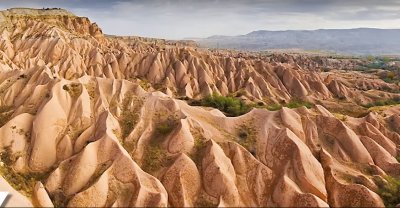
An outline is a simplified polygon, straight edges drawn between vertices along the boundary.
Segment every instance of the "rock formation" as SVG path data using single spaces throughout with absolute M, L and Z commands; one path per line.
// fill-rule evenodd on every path
M 220 53 L 185 45 L 147 42 L 140 39 L 125 40 L 104 36 L 98 26 L 87 19 L 62 10 L 49 10 L 13 9 L 0 12 L 0 125 L 1 174 L 13 187 L 26 196 L 37 206 L 178 206 L 265 206 L 306 207 L 349 206 L 383 207 L 383 202 L 377 193 L 379 184 L 386 175 L 400 176 L 399 151 L 400 106 L 389 107 L 382 112 L 371 112 L 362 117 L 341 119 L 316 102 L 359 104 L 364 104 L 383 98 L 393 98 L 399 95 L 383 89 L 399 90 L 399 85 L 386 83 L 373 76 L 333 69 L 322 73 L 317 63 L 307 58 L 286 57 L 286 62 L 275 57 L 259 57 L 248 54 Z M 189 105 L 177 97 L 201 98 L 214 92 L 225 95 L 240 92 L 249 100 L 269 103 L 303 99 L 318 104 L 310 109 L 303 107 L 291 109 L 285 107 L 277 111 L 254 109 L 240 117 L 227 117 L 218 110 Z M 11 181 L 5 174 L 16 178 Z M 20 188 L 16 184 L 26 184 Z

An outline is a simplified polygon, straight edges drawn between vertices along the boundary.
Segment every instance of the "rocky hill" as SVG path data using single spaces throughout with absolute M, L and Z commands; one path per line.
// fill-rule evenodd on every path
M 273 49 L 301 49 L 314 51 L 317 50 L 344 54 L 363 55 L 400 55 L 400 42 L 398 38 L 400 31 L 399 29 L 384 29 L 362 28 L 356 29 L 332 29 L 310 30 L 265 31 L 267 30 L 254 31 L 245 35 L 233 36 L 212 36 L 208 38 L 200 39 L 195 39 L 202 47 L 253 50 L 259 51 Z
M 399 86 L 394 83 L 387 83 L 372 74 L 344 70 L 358 65 L 360 60 L 284 55 L 267 55 L 230 51 L 210 51 L 190 45 L 168 44 L 162 41 L 149 42 L 144 39 L 107 37 L 98 26 L 85 18 L 72 15 L 63 11 L 14 9 L 2 12 L 0 48 L 0 173 L 13 188 L 26 197 L 26 202 L 38 206 L 108 206 L 271 206 L 300 207 L 355 206 L 378 207 L 385 206 L 379 191 L 389 183 L 388 177 L 400 176 L 399 150 L 400 140 L 400 105 L 371 106 L 378 101 L 399 99 Z M 226 96 L 234 95 L 249 103 L 262 103 L 261 107 L 237 117 L 228 117 L 219 110 L 207 107 L 189 105 L 186 100 L 200 100 L 214 93 Z M 283 108 L 271 112 L 265 106 L 281 103 L 284 107 L 295 100 L 308 101 L 313 107 Z M 356 117 L 349 115 L 360 109 L 364 112 Z

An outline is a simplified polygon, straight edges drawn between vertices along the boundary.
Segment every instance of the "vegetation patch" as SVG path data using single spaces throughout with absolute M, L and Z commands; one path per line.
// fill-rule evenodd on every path
M 155 127 L 155 136 L 162 137 L 166 136 L 167 135 L 173 131 L 178 124 L 178 120 L 177 115 L 171 115 L 165 119 L 160 118 L 163 117 L 160 115 L 156 115 L 156 117 L 161 119 L 163 121 L 160 121 L 156 122 Z
M 69 201 L 71 197 L 63 196 L 65 195 L 61 192 L 57 192 L 53 194 L 50 197 L 51 200 L 54 206 L 54 207 L 59 208 L 63 207 L 67 207 L 68 203 L 68 201 Z
M 384 73 L 380 75 L 379 74 L 380 79 L 381 79 L 386 82 L 389 83 L 399 83 L 400 81 L 400 68 L 398 71 L 394 72 L 395 71 L 390 71 L 386 73 Z
M 365 105 L 361 105 L 364 106 L 362 107 L 369 108 L 377 106 L 381 106 L 394 105 L 400 104 L 400 97 L 396 97 L 396 98 L 384 100 L 380 100 L 375 102 L 369 103 Z
M 200 194 L 199 194 L 197 199 L 195 203 L 195 207 L 217 207 L 218 205 L 218 200 L 216 198 L 209 196 L 206 192 L 202 190 Z
M 129 135 L 136 125 L 138 123 L 140 115 L 140 109 L 143 104 L 143 100 L 135 96 L 136 97 L 130 96 L 128 96 L 123 99 L 122 104 L 122 110 L 121 115 L 119 121 L 122 132 L 122 137 L 125 138 Z
M 274 104 L 268 105 L 264 108 L 266 108 L 271 111 L 274 111 L 279 110 L 283 107 L 292 108 L 290 109 L 302 107 L 303 106 L 309 109 L 313 107 L 315 105 L 309 102 L 298 99 L 293 99 L 287 103 L 283 104 Z
M 170 122 L 164 122 L 162 123 L 161 123 L 156 126 L 156 130 L 159 134 L 163 135 L 167 135 L 174 129 L 175 125 L 174 123 Z
M 69 136 L 72 141 L 77 141 L 75 140 L 79 138 L 78 137 L 89 127 L 80 127 L 82 128 L 75 127 L 71 125 L 65 130 L 68 132 L 66 132 Z
M 30 198 L 33 193 L 33 189 L 37 181 L 40 181 L 44 179 L 48 176 L 50 172 L 42 173 L 17 173 L 12 167 L 16 160 L 18 156 L 12 154 L 10 148 L 5 148 L 5 150 L 0 153 L 0 157 L 1 161 L 0 166 L 0 173 L 4 178 L 13 188 L 26 196 Z
M 167 162 L 167 156 L 166 151 L 162 148 L 160 144 L 157 144 L 151 143 L 145 151 L 143 162 L 143 167 L 142 165 L 143 170 L 149 173 L 151 173 L 157 170 L 161 167 Z
M 24 74 L 22 74 L 16 79 L 24 79 L 28 78 L 28 76 Z
M 215 93 L 211 94 L 213 95 L 208 96 L 203 99 L 199 101 L 192 101 L 188 104 L 196 106 L 202 106 L 213 107 L 218 109 L 223 112 L 228 116 L 239 116 L 244 114 L 248 112 L 252 109 L 252 105 L 247 104 L 240 99 L 232 96 L 222 96 Z
M 71 97 L 75 98 L 79 96 L 82 92 L 82 86 L 78 83 L 74 83 L 67 85 L 63 85 L 63 90 L 67 91 L 70 95 Z
M 396 207 L 397 204 L 400 204 L 400 178 L 399 178 L 388 176 L 383 177 L 386 179 L 387 183 L 382 183 L 379 188 L 378 193 L 383 200 L 386 207 Z
M 91 99 L 93 100 L 96 96 L 96 83 L 94 82 L 90 82 L 84 85 L 87 91 L 90 98 Z
M 13 112 L 12 110 L 12 106 L 0 106 L 0 127 L 1 127 L 7 123 L 11 118 Z
M 347 121 L 348 117 L 349 116 L 341 114 L 335 113 L 332 114 L 338 119 L 344 122 Z
M 134 150 L 136 145 L 133 141 L 128 141 L 127 138 L 129 135 L 134 129 L 139 121 L 140 115 L 140 110 L 142 106 L 144 101 L 140 98 L 136 96 L 132 96 L 128 95 L 123 99 L 122 103 L 121 114 L 118 120 L 121 129 L 121 133 L 115 132 L 114 133 L 122 140 L 122 144 L 125 149 L 130 153 Z
M 251 123 L 247 125 L 245 124 L 240 125 L 237 129 L 237 134 L 238 138 L 237 142 L 250 152 L 252 155 L 256 155 L 256 139 L 257 133 L 252 124 Z
M 148 91 L 151 87 L 151 83 L 146 79 L 145 78 L 141 78 L 139 82 L 139 84 L 144 90 Z
M 248 112 L 253 108 L 265 108 L 271 111 L 279 110 L 283 107 L 292 108 L 298 108 L 304 106 L 307 108 L 311 108 L 315 105 L 312 103 L 298 99 L 293 99 L 287 103 L 283 104 L 279 104 L 273 103 L 275 104 L 266 105 L 262 102 L 255 103 L 251 104 L 248 104 L 241 100 L 237 95 L 240 91 L 235 94 L 227 96 L 223 96 L 213 93 L 213 95 L 208 96 L 201 100 L 189 100 L 189 105 L 196 106 L 203 106 L 216 108 L 223 112 L 228 116 L 239 116 L 244 114 Z
M 343 102 L 341 106 L 331 106 L 323 105 L 328 111 L 334 114 L 338 114 L 342 116 L 340 116 L 335 117 L 337 118 L 343 121 L 343 120 L 347 120 L 349 118 L 344 118 L 344 116 L 348 116 L 352 117 L 357 118 L 365 117 L 370 111 L 367 109 L 358 105 L 354 104 L 350 105 L 347 105 L 344 103 Z
M 313 107 L 313 104 L 309 102 L 301 100 L 295 99 L 293 100 L 292 100 L 288 103 L 284 105 L 285 107 L 292 108 L 298 108 L 303 106 L 309 109 Z
M 126 138 L 132 131 L 136 125 L 139 119 L 139 113 L 129 110 L 123 110 L 121 115 L 120 124 L 122 136 L 122 138 Z
M 162 121 L 155 124 L 155 130 L 146 148 L 143 156 L 142 167 L 146 172 L 153 173 L 161 168 L 166 166 L 171 158 L 167 155 L 167 151 L 162 147 L 162 144 L 168 134 L 170 134 L 177 125 L 178 124 L 177 120 L 175 116 L 171 116 L 166 119 L 163 119 Z M 161 116 L 156 116 L 162 119 Z
M 369 58 L 368 56 L 366 61 L 365 59 L 365 64 L 358 66 L 356 70 L 366 72 L 377 72 L 377 69 L 381 69 L 386 71 L 382 73 L 379 73 L 379 78 L 388 83 L 400 83 L 400 67 L 397 65 L 392 63 L 398 62 L 400 61 L 398 58 L 384 57 L 374 57 L 370 56 Z
M 267 105 L 266 108 L 271 111 L 276 111 L 281 109 L 282 107 L 282 105 L 281 104 L 277 104 L 273 103 L 275 104 Z
M 198 168 L 201 166 L 201 160 L 203 155 L 203 151 L 206 146 L 206 144 L 207 140 L 199 133 L 195 133 L 194 136 L 194 145 L 191 154 L 189 155 L 190 157 L 195 163 Z

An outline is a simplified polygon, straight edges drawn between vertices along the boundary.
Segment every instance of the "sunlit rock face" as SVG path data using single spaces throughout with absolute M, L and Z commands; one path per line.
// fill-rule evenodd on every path
M 15 9 L 0 13 L 0 113 L 0 148 L 3 152 L 1 173 L 10 184 L 37 206 L 106 206 L 174 206 L 178 207 L 189 206 L 304 207 L 351 206 L 384 207 L 383 201 L 377 193 L 381 182 L 387 174 L 395 176 L 400 174 L 399 147 L 400 106 L 392 106 L 354 118 L 350 116 L 340 117 L 321 105 L 291 109 L 284 107 L 280 110 L 254 109 L 240 117 L 227 117 L 219 110 L 188 105 L 186 101 L 175 99 L 183 96 L 194 99 L 200 99 L 215 92 L 224 95 L 241 92 L 243 99 L 255 102 L 287 102 L 293 99 L 303 99 L 315 104 L 328 102 L 337 107 L 343 103 L 366 104 L 382 98 L 391 99 L 399 95 L 393 92 L 400 87 L 360 73 L 333 70 L 341 63 L 325 64 L 333 69 L 328 72 L 321 72 L 313 58 L 283 55 L 266 57 L 228 51 L 213 52 L 198 48 L 190 43 L 171 44 L 165 41 L 154 42 L 139 38 L 118 38 L 103 35 L 100 28 L 86 18 L 76 16 L 64 10 L 43 10 Z M 393 91 L 382 91 L 385 87 Z

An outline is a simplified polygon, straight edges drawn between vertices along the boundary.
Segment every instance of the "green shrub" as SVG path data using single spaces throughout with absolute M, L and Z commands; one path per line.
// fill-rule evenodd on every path
M 159 144 L 154 144 L 152 143 L 146 148 L 143 159 L 143 164 L 142 166 L 143 170 L 149 173 L 152 173 L 162 167 L 163 165 L 167 160 L 167 155 L 165 151 Z
M 268 105 L 266 108 L 271 111 L 273 111 L 280 110 L 282 107 L 282 105 L 278 104 L 270 104 L 272 105 Z
M 251 154 L 256 155 L 256 135 L 257 133 L 255 129 L 253 128 L 251 122 L 249 125 L 245 125 L 245 124 L 240 125 L 238 129 L 237 128 L 238 142 L 241 145 L 251 153 Z
M 67 91 L 70 95 L 70 96 L 75 98 L 79 96 L 82 92 L 82 88 L 80 84 L 78 83 L 72 83 L 68 85 L 63 85 L 63 90 Z
M 380 100 L 375 102 L 369 103 L 365 105 L 361 105 L 364 107 L 369 108 L 376 106 L 379 106 L 394 105 L 400 104 L 400 97 L 396 97 L 396 98 L 384 100 Z
M 159 124 L 156 128 L 157 132 L 162 135 L 166 135 L 168 134 L 172 131 L 174 127 L 168 123 L 163 123 Z
M 389 83 L 396 83 L 400 81 L 400 74 L 398 75 L 395 74 L 395 72 L 391 72 L 393 71 L 389 72 L 385 75 L 380 76 L 380 80 L 381 79 L 386 82 Z
M 151 84 L 147 79 L 143 78 L 141 80 L 140 78 L 139 84 L 144 90 L 148 91 L 150 89 L 151 85 Z
M 170 133 L 176 126 L 176 120 L 167 120 L 156 124 L 156 128 L 144 152 L 143 158 L 142 169 L 149 173 L 153 173 L 154 171 L 158 170 L 166 164 L 169 160 L 166 149 L 163 149 L 162 144 L 164 140 L 166 135 Z
M 297 99 L 294 99 L 283 105 L 279 104 L 272 104 L 267 106 L 266 108 L 271 111 L 274 111 L 279 110 L 283 107 L 291 108 L 298 108 L 304 106 L 307 108 L 312 108 L 313 106 L 313 104 L 309 102 Z
M 203 152 L 202 150 L 206 147 L 206 143 L 207 141 L 203 136 L 199 135 L 196 135 L 194 139 L 194 144 L 192 152 L 189 156 L 194 161 L 196 165 L 200 167 Z
M 385 178 L 387 182 L 383 185 L 380 188 L 378 192 L 384 202 L 386 207 L 394 207 L 398 204 L 400 203 L 400 178 L 390 177 L 392 176 L 386 176 Z
M 201 100 L 193 100 L 189 102 L 190 105 L 197 106 L 202 106 L 213 107 L 218 109 L 223 112 L 228 116 L 239 116 L 244 114 L 250 111 L 253 107 L 260 108 L 265 108 L 271 111 L 279 110 L 283 107 L 293 108 L 297 108 L 303 106 L 308 107 L 306 108 L 310 108 L 314 105 L 312 103 L 297 99 L 292 99 L 289 103 L 285 104 L 278 104 L 264 105 L 264 103 L 260 102 L 252 104 L 247 104 L 238 98 L 231 96 L 222 96 L 215 93 L 212 96 L 208 96 Z
M 122 137 L 123 139 L 129 136 L 129 135 L 132 131 L 136 125 L 138 121 L 139 117 L 138 113 L 128 110 L 124 110 L 121 117 L 120 121 L 120 125 L 122 133 Z
M 152 135 L 149 141 L 148 145 L 146 145 L 143 157 L 142 164 L 142 169 L 149 173 L 153 174 L 154 172 L 167 165 L 172 161 L 169 155 L 167 150 L 163 148 L 162 144 L 165 140 L 166 136 L 174 130 L 178 124 L 178 121 L 175 115 L 171 116 L 166 119 L 162 118 L 159 114 L 157 119 L 162 120 L 155 123 L 155 131 L 153 131 Z
M 140 98 L 135 96 L 127 95 L 123 100 L 121 110 L 122 110 L 121 115 L 119 119 L 119 123 L 121 128 L 122 139 L 124 139 L 129 136 L 129 135 L 133 130 L 139 121 L 140 114 L 140 110 L 143 104 L 143 100 Z
M 285 107 L 292 108 L 298 108 L 304 106 L 307 108 L 312 108 L 313 104 L 305 101 L 295 99 L 295 100 L 290 101 L 289 103 L 285 104 Z
M 202 100 L 199 102 L 191 102 L 193 103 L 191 104 L 204 106 L 217 108 L 223 112 L 228 116 L 239 116 L 244 114 L 250 111 L 252 107 L 252 106 L 245 103 L 241 100 L 238 98 L 230 96 L 227 97 L 219 95 L 215 93 L 214 94 L 206 97 Z

